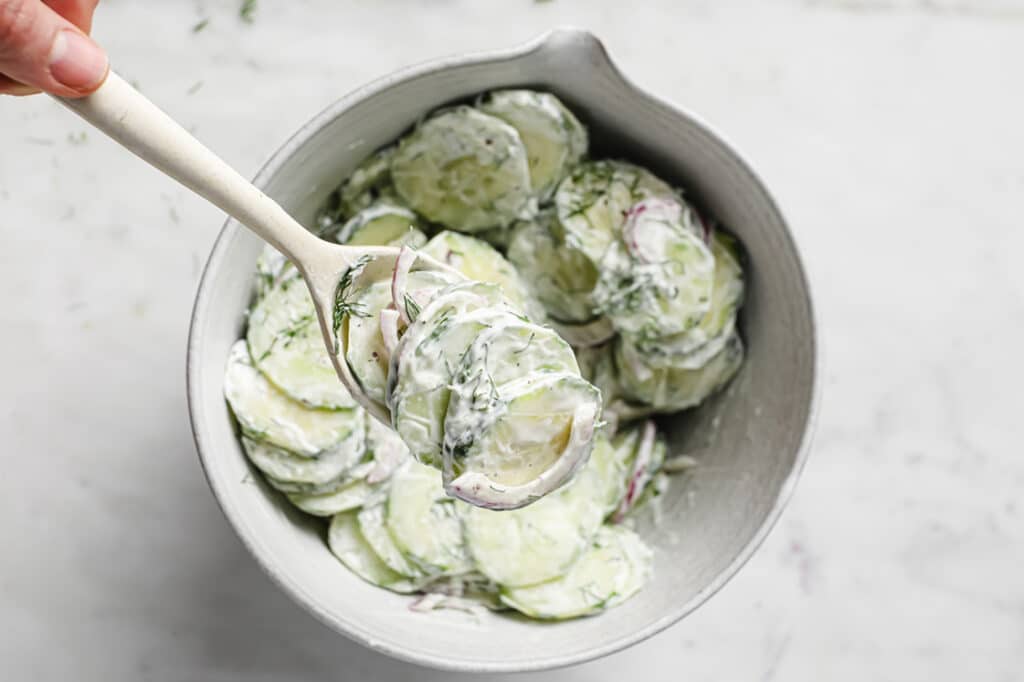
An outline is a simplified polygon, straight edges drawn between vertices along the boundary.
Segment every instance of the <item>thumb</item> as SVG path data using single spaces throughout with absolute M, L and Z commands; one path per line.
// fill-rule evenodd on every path
M 109 68 L 106 54 L 96 43 L 75 26 L 38 0 L 0 0 L 0 73 L 15 81 L 58 95 L 68 97 L 79 97 L 94 91 L 104 80 Z

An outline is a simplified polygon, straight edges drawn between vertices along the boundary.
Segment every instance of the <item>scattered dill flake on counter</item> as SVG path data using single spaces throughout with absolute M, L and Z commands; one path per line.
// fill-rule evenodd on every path
M 205 18 L 196 23 L 192 28 L 192 33 L 198 33 L 204 30 L 210 23 L 209 19 Z
M 242 20 L 250 24 L 254 22 L 255 14 L 257 7 L 257 0 L 243 0 L 239 11 L 239 15 Z

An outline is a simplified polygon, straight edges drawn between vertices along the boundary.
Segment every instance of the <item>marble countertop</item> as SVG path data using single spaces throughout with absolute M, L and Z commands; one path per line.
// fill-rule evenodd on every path
M 521 677 L 523 681 L 644 680 L 1014 680 L 1024 672 L 1024 425 L 1020 413 L 1024 339 L 1024 125 L 1024 3 L 992 0 L 796 0 L 754 3 L 683 0 L 612 1 L 332 0 L 261 1 L 251 25 L 240 21 L 235 0 L 162 3 L 107 0 L 98 11 L 97 32 L 120 71 L 248 176 L 299 125 L 343 92 L 402 65 L 451 52 L 514 44 L 559 23 L 591 27 L 635 80 L 711 120 L 752 159 L 787 210 L 815 281 L 826 352 L 825 393 L 816 446 L 793 501 L 761 551 L 723 591 L 687 620 L 635 648 L 581 667 Z M 0 665 L 7 680 L 468 680 L 386 659 L 331 633 L 276 589 L 245 552 L 212 500 L 195 457 L 184 397 L 185 337 L 194 290 L 223 215 L 133 159 L 46 98 L 0 100 L 0 234 L 6 283 L 0 292 L 3 472 L 0 481 Z

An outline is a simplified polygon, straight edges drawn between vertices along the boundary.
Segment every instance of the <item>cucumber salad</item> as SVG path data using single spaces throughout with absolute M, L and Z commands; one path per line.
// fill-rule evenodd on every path
M 666 491 L 669 473 L 694 464 L 685 456 L 670 457 L 654 416 L 694 408 L 730 381 L 745 357 L 735 318 L 745 295 L 740 244 L 699 214 L 679 189 L 632 162 L 591 158 L 587 128 L 551 93 L 509 89 L 482 95 L 475 103 L 434 111 L 402 139 L 367 158 L 335 191 L 317 218 L 316 232 L 341 244 L 401 246 L 396 265 L 386 278 L 366 280 L 359 262 L 340 278 L 335 309 L 335 352 L 360 390 L 357 401 L 340 382 L 320 333 L 312 300 L 298 270 L 268 246 L 257 261 L 255 293 L 244 338 L 231 348 L 223 386 L 245 453 L 269 484 L 307 514 L 328 519 L 327 545 L 341 563 L 364 580 L 393 592 L 416 595 L 410 609 L 512 610 L 546 621 L 596 614 L 630 598 L 650 579 L 654 554 L 632 527 L 634 513 Z M 449 266 L 449 270 L 417 269 L 422 254 Z M 380 407 L 391 423 L 382 423 L 359 405 Z

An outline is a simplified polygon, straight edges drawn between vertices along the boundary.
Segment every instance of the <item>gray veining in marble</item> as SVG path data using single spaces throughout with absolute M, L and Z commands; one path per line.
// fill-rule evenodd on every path
M 1020 415 L 1024 338 L 1024 88 L 1024 3 L 1012 0 L 836 0 L 763 2 L 556 0 L 551 2 L 446 0 L 262 0 L 252 26 L 239 21 L 234 0 L 165 3 L 106 0 L 98 11 L 97 30 L 119 70 L 247 175 L 300 124 L 340 94 L 404 64 L 451 52 L 514 44 L 558 23 L 591 27 L 635 80 L 709 119 L 747 154 L 785 205 L 816 284 L 826 352 L 826 386 L 817 442 L 797 494 L 767 543 L 733 582 L 690 618 L 636 648 L 581 667 L 516 678 L 564 682 L 644 676 L 651 680 L 1016 680 L 1024 673 L 1024 423 Z M 50 100 L 0 100 L 0 263 L 7 278 L 0 297 L 3 471 L 0 481 L 0 666 L 5 680 L 456 680 L 462 676 L 417 669 L 370 653 L 328 631 L 273 588 L 235 539 L 207 490 L 191 443 L 184 400 L 184 341 L 199 270 L 223 217 L 100 137 Z

